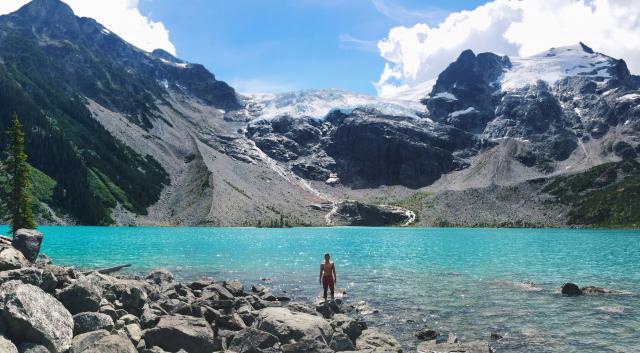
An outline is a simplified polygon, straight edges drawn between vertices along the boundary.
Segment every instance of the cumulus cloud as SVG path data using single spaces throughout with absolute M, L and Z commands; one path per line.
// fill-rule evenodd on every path
M 175 47 L 169 38 L 169 32 L 162 22 L 157 22 L 142 14 L 138 8 L 139 0 L 62 0 L 66 3 L 73 9 L 76 15 L 84 17 L 90 17 L 95 19 L 107 28 L 132 44 L 144 50 L 149 51 L 159 48 L 163 49 L 175 55 L 176 51 Z M 0 0 L 0 14 L 4 14 L 12 12 L 30 1 L 28 0 Z
M 405 91 L 424 86 L 426 82 L 433 79 L 466 48 L 479 52 L 487 51 L 514 56 L 529 56 L 553 47 L 576 44 L 581 41 L 598 51 L 614 57 L 625 59 L 632 72 L 640 72 L 640 1 L 616 0 L 525 0 L 519 1 L 495 0 L 471 10 L 452 13 L 441 23 L 433 27 L 426 24 L 417 24 L 411 27 L 400 26 L 391 29 L 387 37 L 377 44 L 382 57 L 387 61 L 379 80 L 375 85 L 380 96 L 393 96 Z

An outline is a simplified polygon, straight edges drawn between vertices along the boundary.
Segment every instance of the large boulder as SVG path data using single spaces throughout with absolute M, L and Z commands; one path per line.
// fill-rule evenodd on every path
M 4 308 L 2 316 L 10 337 L 18 341 L 25 341 L 42 344 L 54 353 L 61 353 L 69 348 L 73 334 L 73 319 L 70 313 L 61 303 L 38 287 L 16 281 L 9 281 L 0 286 L 0 297 L 4 302 Z
M 176 352 L 181 349 L 184 349 L 190 353 L 209 353 L 221 349 L 220 341 L 214 338 L 214 333 L 206 319 L 180 315 L 163 316 L 156 326 L 145 331 L 143 338 L 148 347 L 156 346 L 171 352 Z
M 329 342 L 331 338 L 331 327 L 329 323 L 321 317 L 298 312 L 293 312 L 286 308 L 278 307 L 270 307 L 262 310 L 259 315 L 256 321 L 256 328 L 273 334 L 279 338 L 281 342 L 288 342 L 291 340 L 299 340 L 306 338 L 319 340 L 325 343 Z
M 13 247 L 9 246 L 0 247 L 0 271 L 4 271 L 18 269 L 29 266 L 29 262 L 23 254 L 23 253 Z
M 102 290 L 96 285 L 87 281 L 79 280 L 61 291 L 58 295 L 58 300 L 73 314 L 84 312 L 96 312 L 100 309 L 100 305 L 102 297 Z
M 138 353 L 137 349 L 133 346 L 132 342 L 126 337 L 118 334 L 110 334 L 105 331 L 94 331 L 77 336 L 73 340 L 73 345 L 70 351 L 72 353 Z
M 111 331 L 114 326 L 114 322 L 112 318 L 108 315 L 103 313 L 89 312 L 83 312 L 73 316 L 74 324 L 74 336 L 84 333 L 93 331 L 102 330 Z
M 402 352 L 401 346 L 395 338 L 387 334 L 380 332 L 376 330 L 369 329 L 364 331 L 361 335 L 356 341 L 356 346 L 357 350 L 370 350 L 374 351 L 378 350 L 388 352 L 395 352 L 399 353 Z
M 238 280 L 227 280 L 229 281 L 224 281 L 223 286 L 234 296 L 243 296 L 244 294 L 244 285 Z
M 159 285 L 165 283 L 169 283 L 173 282 L 174 278 L 173 274 L 169 271 L 164 269 L 157 269 L 152 271 L 147 275 L 146 279 L 151 281 Z
M 52 293 L 58 284 L 58 280 L 51 270 L 47 269 L 42 269 L 31 267 L 25 267 L 23 268 L 0 272 L 0 284 L 13 280 L 18 280 L 24 283 L 34 285 L 39 287 L 48 293 Z
M 344 314 L 337 314 L 333 316 L 332 324 L 335 328 L 340 330 L 348 336 L 354 342 L 361 334 L 363 330 L 367 327 L 365 321 L 359 321 L 351 317 Z
M 229 345 L 229 350 L 238 353 L 250 353 L 259 352 L 262 350 L 273 347 L 279 343 L 278 339 L 275 335 L 253 328 L 248 328 L 237 333 L 231 341 Z
M 337 352 L 346 351 L 352 351 L 356 349 L 352 341 L 348 335 L 344 333 L 337 333 L 333 335 L 333 336 L 329 345 L 331 349 Z
M 5 353 L 18 353 L 18 350 L 16 346 L 9 340 L 2 336 L 0 336 L 0 352 Z
M 582 294 L 583 294 L 582 291 L 576 284 L 572 283 L 564 283 L 561 288 L 561 292 L 563 295 L 570 296 L 578 296 Z
M 31 262 L 35 262 L 38 257 L 43 237 L 42 233 L 36 230 L 30 229 L 19 229 L 13 234 L 13 238 L 12 243 L 13 247 L 22 252 L 25 257 Z
M 128 285 L 120 294 L 120 300 L 122 303 L 124 308 L 130 313 L 136 315 L 140 315 L 144 306 L 147 301 L 147 296 L 146 292 L 144 288 L 140 286 Z

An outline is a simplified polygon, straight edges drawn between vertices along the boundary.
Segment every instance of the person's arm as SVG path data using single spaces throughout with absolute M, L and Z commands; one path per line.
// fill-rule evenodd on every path
M 332 270 L 334 279 L 334 283 L 338 282 L 337 281 L 337 275 L 336 273 L 335 262 L 332 267 Z
M 323 267 L 321 263 L 320 267 L 319 282 L 320 283 L 322 283 Z

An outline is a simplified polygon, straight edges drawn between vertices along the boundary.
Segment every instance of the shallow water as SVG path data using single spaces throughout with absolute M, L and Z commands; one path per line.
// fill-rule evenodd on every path
M 57 264 L 84 267 L 105 267 L 126 263 L 133 264 L 132 271 L 143 273 L 157 267 L 168 268 L 184 280 L 207 276 L 218 279 L 239 278 L 249 285 L 264 277 L 271 278 L 271 285 L 297 299 L 312 299 L 319 291 L 317 280 L 319 265 L 325 252 L 331 252 L 338 271 L 338 286 L 345 288 L 353 301 L 364 300 L 381 312 L 366 317 L 370 324 L 396 335 L 409 350 L 415 348 L 414 331 L 423 327 L 454 333 L 463 340 L 478 339 L 488 340 L 491 332 L 499 333 L 504 339 L 492 343 L 498 352 L 635 352 L 640 350 L 640 231 L 618 230 L 519 229 L 311 228 L 277 229 L 228 228 L 40 227 L 45 236 L 43 249 Z M 563 297 L 556 292 L 567 280 L 582 286 L 595 285 L 631 292 L 635 295 Z

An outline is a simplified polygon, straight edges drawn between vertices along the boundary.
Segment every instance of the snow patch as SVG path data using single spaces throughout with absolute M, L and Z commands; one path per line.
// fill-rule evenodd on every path
M 449 114 L 449 117 L 455 118 L 456 117 L 467 114 L 472 113 L 478 111 L 473 107 L 469 107 L 469 108 L 462 110 L 455 111 Z
M 456 96 L 448 92 L 439 92 L 441 93 L 437 93 L 434 97 L 433 95 L 432 99 L 445 99 L 450 101 L 454 101 L 458 100 Z
M 174 66 L 180 68 L 186 68 L 188 67 L 188 63 L 184 62 L 174 62 L 167 60 L 163 58 L 156 58 L 158 59 L 162 62 L 166 64 Z
M 605 55 L 598 53 L 586 53 L 580 45 L 564 47 L 553 48 L 545 52 L 530 57 L 514 58 L 510 58 L 513 66 L 502 75 L 501 82 L 501 86 L 503 90 L 511 90 L 534 84 L 539 80 L 552 84 L 565 77 L 577 76 L 586 77 L 595 77 L 605 79 L 612 77 L 607 71 L 613 64 L 613 59 Z
M 105 28 L 104 27 L 101 31 L 101 33 L 106 34 L 104 35 L 108 35 L 112 33 L 111 31 Z
M 636 93 L 631 93 L 633 94 L 627 94 L 617 98 L 617 101 L 625 102 L 628 101 L 634 101 L 640 98 L 640 94 Z

